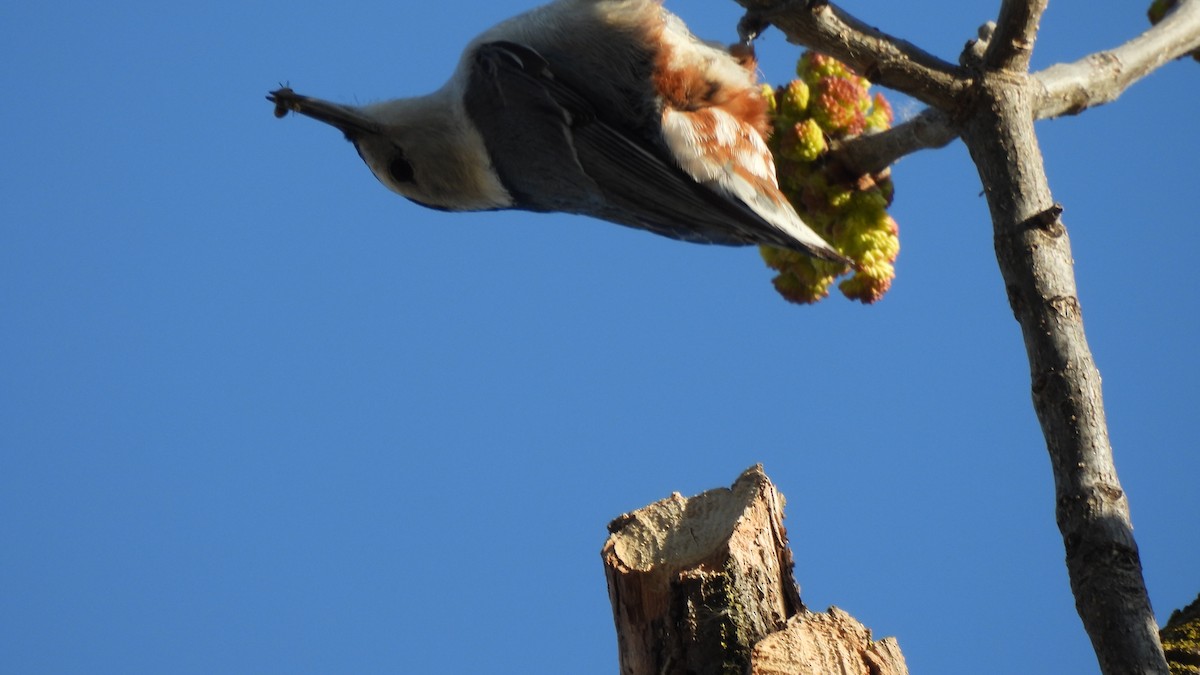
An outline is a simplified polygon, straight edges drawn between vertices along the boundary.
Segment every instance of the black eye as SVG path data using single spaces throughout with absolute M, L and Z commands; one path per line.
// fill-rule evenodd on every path
M 397 149 L 387 168 L 391 178 L 398 184 L 414 182 L 414 173 L 413 168 L 401 150 Z

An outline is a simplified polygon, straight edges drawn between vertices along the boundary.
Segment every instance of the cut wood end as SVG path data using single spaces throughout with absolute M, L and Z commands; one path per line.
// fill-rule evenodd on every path
M 609 523 L 610 536 L 604 547 L 604 556 L 607 564 L 630 570 L 647 571 L 668 562 L 673 566 L 686 566 L 711 556 L 715 551 L 725 548 L 745 515 L 758 500 L 766 496 L 779 507 L 778 520 L 782 519 L 783 500 L 759 464 L 744 471 L 730 488 L 716 488 L 688 498 L 678 493 L 630 513 L 623 514 Z
M 789 619 L 784 630 L 771 634 L 756 644 L 752 652 L 750 675 L 823 675 L 833 672 L 867 675 L 908 675 L 907 667 L 897 641 L 891 637 L 876 641 L 871 640 L 871 631 L 844 611 L 836 607 L 830 607 L 826 613 L 803 612 Z

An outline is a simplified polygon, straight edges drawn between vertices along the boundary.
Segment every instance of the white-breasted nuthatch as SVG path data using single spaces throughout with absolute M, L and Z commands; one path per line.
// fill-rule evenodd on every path
M 382 184 L 419 205 L 450 211 L 509 209 L 583 214 L 686 241 L 731 245 L 768 244 L 839 262 L 848 261 L 802 221 L 778 188 L 773 159 L 763 139 L 770 125 L 766 102 L 755 80 L 753 61 L 746 65 L 724 50 L 702 42 L 656 0 L 558 0 L 496 25 L 469 43 L 450 81 L 433 94 L 357 107 L 302 96 L 285 87 L 270 93 L 278 117 L 292 110 L 339 128 Z

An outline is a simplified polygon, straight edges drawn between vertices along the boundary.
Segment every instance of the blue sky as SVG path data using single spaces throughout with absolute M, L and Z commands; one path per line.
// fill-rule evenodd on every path
M 1033 673 L 1097 672 L 1068 589 L 1047 457 L 1032 408 L 1021 336 L 1005 300 L 978 179 L 961 144 L 905 158 L 894 170 L 902 249 L 894 291 L 875 307 L 833 298 L 813 308 L 780 301 L 755 250 L 692 246 L 582 218 L 518 213 L 446 214 L 420 209 L 383 189 L 337 133 L 305 118 L 276 120 L 262 95 L 284 81 L 300 92 L 354 103 L 426 92 L 441 84 L 472 35 L 530 5 L 509 1 L 444 0 L 434 3 L 7 3 L 0 11 L 0 71 L 6 94 L 0 149 L 0 664 L 10 673 L 616 672 L 615 640 L 599 553 L 609 519 L 663 497 L 726 485 L 759 461 L 788 498 L 788 523 L 804 600 L 815 610 L 836 604 L 901 645 L 913 672 Z M 1089 338 L 1101 369 L 1120 478 L 1129 494 L 1148 585 L 1160 620 L 1200 592 L 1196 432 L 1195 149 L 1196 62 L 1171 63 L 1110 106 L 1038 125 L 1054 195 L 1065 207 Z M 1120 43 L 1145 25 L 1137 2 L 1053 3 L 1034 60 L 1040 67 Z M 846 3 L 865 20 L 951 60 L 999 3 Z M 668 4 L 703 37 L 731 41 L 738 12 L 733 2 L 674 0 Z M 771 31 L 758 46 L 767 80 L 786 81 L 799 50 Z M 920 109 L 894 98 L 902 114 Z

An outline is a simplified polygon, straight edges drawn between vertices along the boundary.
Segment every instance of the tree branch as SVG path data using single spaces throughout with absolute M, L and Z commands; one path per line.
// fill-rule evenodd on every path
M 1027 72 L 1042 13 L 1046 10 L 1048 0 L 1004 0 L 997 19 L 996 25 L 983 60 L 985 68 L 989 70 L 1003 70 L 1023 73 Z
M 848 64 L 873 82 L 908 94 L 932 106 L 949 109 L 965 86 L 965 78 L 959 67 L 938 58 L 901 39 L 896 38 L 871 27 L 824 0 L 737 0 L 748 12 L 745 23 L 762 25 L 768 23 L 780 29 L 791 42 L 801 44 L 830 55 Z
M 1034 106 L 1036 117 L 1042 119 L 1067 114 L 1076 114 L 1090 107 L 1113 101 L 1135 82 L 1166 63 L 1200 48 L 1200 0 L 1184 0 L 1160 22 L 1137 37 L 1114 49 L 1095 53 L 1073 63 L 1053 65 L 1034 75 L 1042 87 Z
M 1055 482 L 1057 522 L 1064 542 L 1068 572 L 1078 611 L 1104 674 L 1168 673 L 1144 581 L 1126 497 L 1118 480 L 1109 439 L 1099 373 L 1084 334 L 1069 242 L 1059 206 L 1053 201 L 1034 129 L 1034 120 L 1069 113 L 1114 100 L 1132 83 L 1172 59 L 1200 49 L 1200 0 L 1183 0 L 1161 22 L 1125 44 L 1071 64 L 1056 65 L 1032 76 L 1026 72 L 1046 0 L 1004 0 L 998 20 L 969 45 L 961 68 L 950 65 L 905 42 L 871 28 L 822 0 L 738 0 L 748 11 L 746 25 L 776 24 L 790 39 L 843 60 L 875 83 L 907 93 L 929 104 L 931 109 L 890 131 L 847 142 L 834 149 L 833 160 L 858 173 L 876 172 L 906 152 L 943 145 L 960 134 L 978 169 L 992 215 L 997 258 L 1012 309 L 1022 329 L 1030 367 L 1033 402 L 1049 452 Z
M 771 4 L 772 0 L 738 0 L 760 19 L 776 24 L 792 39 L 840 58 L 875 82 L 913 95 L 936 108 L 897 128 L 838 148 L 845 164 L 878 169 L 877 162 L 903 152 L 944 143 L 960 133 L 979 172 L 992 216 L 997 258 L 1014 315 L 1021 326 L 1030 367 L 1033 404 L 1045 437 L 1054 477 L 1057 521 L 1063 539 L 1069 576 L 1078 611 L 1105 675 L 1169 672 L 1146 590 L 1127 501 L 1114 466 L 1098 371 L 1084 333 L 1069 241 L 1059 205 L 1053 202 L 1034 128 L 1035 119 L 1076 112 L 1114 99 L 1133 82 L 1172 59 L 1200 48 L 1200 0 L 1184 0 L 1159 24 L 1118 48 L 1029 76 L 1028 62 L 1046 0 L 1005 0 L 996 26 L 984 32 L 964 55 L 964 68 L 950 67 L 913 46 L 869 28 L 820 0 Z
M 1127 499 L 1118 480 L 1108 435 L 1099 374 L 1085 337 L 1067 230 L 1058 218 L 1061 208 L 1053 202 L 1033 127 L 1034 87 L 1022 76 L 1002 72 L 982 74 L 976 103 L 962 128 L 963 138 L 980 174 L 994 225 L 996 254 L 1014 315 L 1021 326 L 1030 365 L 1033 403 L 1047 443 L 1055 484 L 1057 522 L 1064 541 L 1069 576 L 1078 611 L 1105 675 L 1167 672 L 1133 534 Z
M 1056 64 L 1034 74 L 1036 98 L 1032 104 L 1035 119 L 1046 119 L 1068 114 L 1076 114 L 1088 108 L 1114 101 L 1132 84 L 1168 62 L 1200 49 L 1200 0 L 1184 0 L 1171 14 L 1139 36 L 1116 48 L 1095 53 L 1070 64 Z M 935 108 L 927 108 L 915 117 L 884 132 L 841 141 L 832 147 L 830 158 L 857 175 L 877 172 L 904 156 L 920 150 L 943 147 L 960 135 L 948 114 Z M 993 34 L 990 39 L 989 50 L 1002 39 Z
M 883 132 L 834 142 L 828 159 L 839 164 L 855 176 L 880 172 L 902 157 L 919 150 L 943 147 L 959 136 L 946 114 L 935 108 L 927 108 L 915 117 Z

